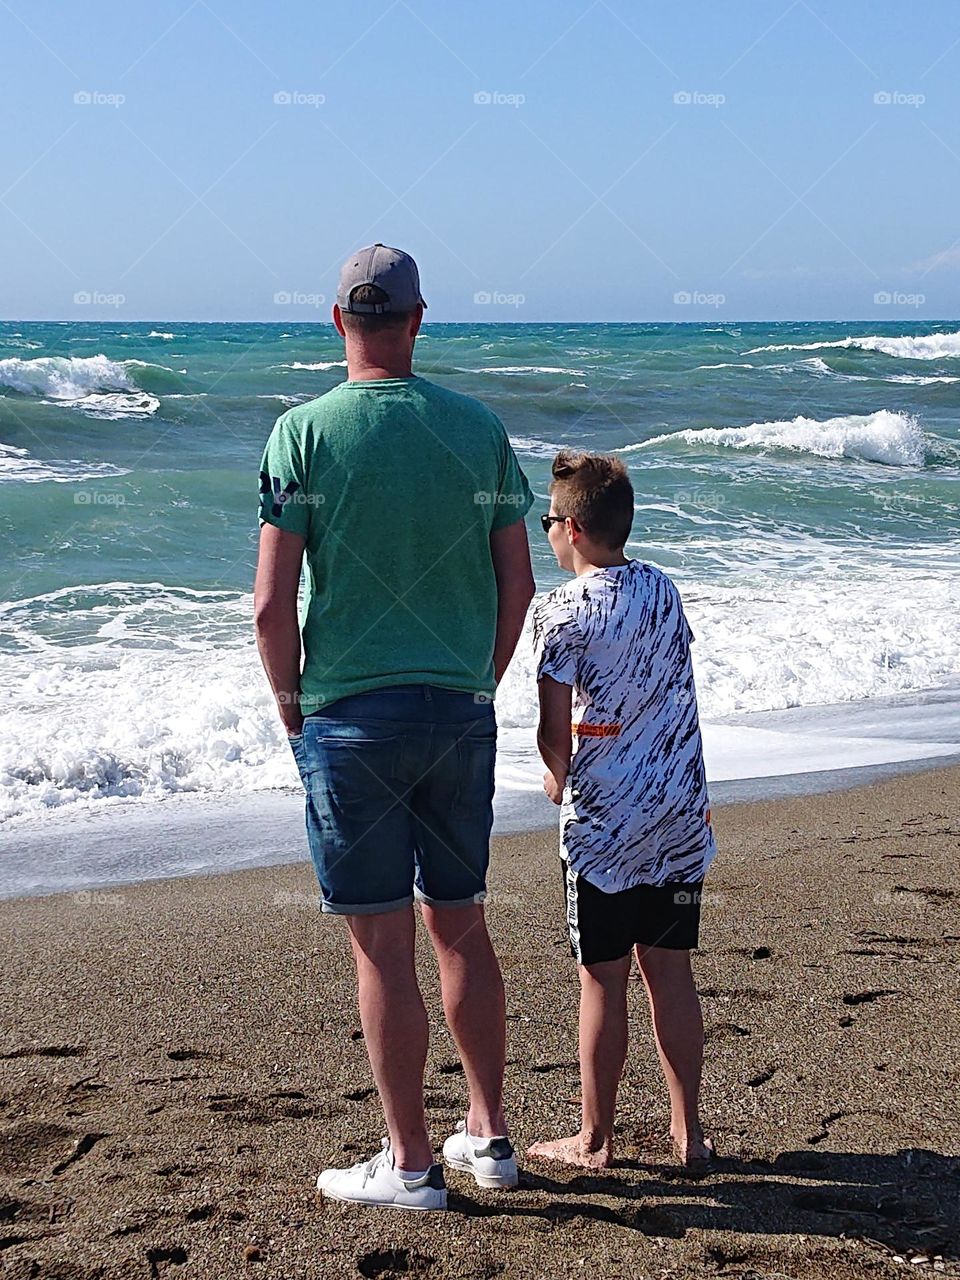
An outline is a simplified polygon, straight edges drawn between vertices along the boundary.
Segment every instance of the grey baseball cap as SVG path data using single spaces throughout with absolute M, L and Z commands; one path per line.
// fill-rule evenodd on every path
M 377 243 L 362 249 L 351 255 L 341 270 L 336 302 L 343 311 L 359 314 L 382 314 L 386 312 L 406 312 L 414 310 L 417 305 L 427 306 L 421 295 L 418 268 L 413 258 L 403 251 Z M 388 301 L 381 303 L 363 303 L 350 301 L 353 292 L 359 285 L 376 285 L 388 295 Z

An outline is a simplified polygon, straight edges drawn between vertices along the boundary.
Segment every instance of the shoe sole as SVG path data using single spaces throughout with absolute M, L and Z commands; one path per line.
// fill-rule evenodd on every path
M 504 1190 L 516 1188 L 518 1182 L 518 1175 L 509 1180 L 504 1175 L 484 1175 L 477 1172 L 473 1164 L 468 1161 L 444 1156 L 445 1163 L 451 1167 L 464 1172 L 470 1173 L 481 1188 L 495 1190 L 500 1189 Z
M 446 1211 L 448 1207 L 445 1199 L 443 1204 L 426 1206 L 405 1204 L 394 1202 L 385 1202 L 366 1200 L 344 1196 L 321 1186 L 318 1181 L 316 1189 L 319 1193 L 326 1197 L 342 1203 L 357 1204 L 365 1207 L 390 1208 L 411 1212 L 425 1212 Z

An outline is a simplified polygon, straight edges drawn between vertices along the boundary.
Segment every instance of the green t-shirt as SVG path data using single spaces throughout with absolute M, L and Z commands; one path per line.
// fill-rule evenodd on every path
M 415 377 L 345 382 L 319 398 L 289 410 L 277 420 L 260 464 L 260 520 L 306 538 L 306 591 L 300 618 L 305 656 L 301 682 L 302 709 L 305 715 L 345 696 L 380 687 L 419 683 L 494 696 L 493 657 L 498 601 L 489 540 L 491 532 L 523 518 L 534 499 L 500 419 L 480 402 Z

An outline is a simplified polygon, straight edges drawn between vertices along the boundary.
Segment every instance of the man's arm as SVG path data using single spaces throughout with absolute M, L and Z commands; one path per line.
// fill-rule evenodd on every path
M 500 682 L 516 649 L 530 602 L 535 592 L 525 521 L 521 518 L 507 526 L 493 531 L 490 536 L 490 545 L 498 592 L 498 610 L 494 656 L 495 681 Z
M 557 804 L 561 803 L 563 789 L 568 775 L 572 750 L 571 712 L 572 708 L 572 686 L 561 683 L 548 676 L 542 676 L 538 683 L 540 715 L 537 737 L 539 751 L 548 771 L 544 779 L 544 788 L 548 796 Z
M 254 591 L 255 632 L 262 663 L 276 698 L 280 716 L 289 735 L 301 733 L 303 722 L 299 694 L 301 667 L 301 639 L 297 608 L 297 600 L 305 538 L 265 522 L 261 527 L 258 560 Z

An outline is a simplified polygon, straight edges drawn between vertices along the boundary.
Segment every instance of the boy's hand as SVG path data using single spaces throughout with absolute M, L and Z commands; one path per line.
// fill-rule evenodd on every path
M 559 782 L 552 771 L 545 772 L 543 780 L 544 790 L 546 794 L 554 804 L 558 805 L 562 804 L 564 786 L 564 782 Z

